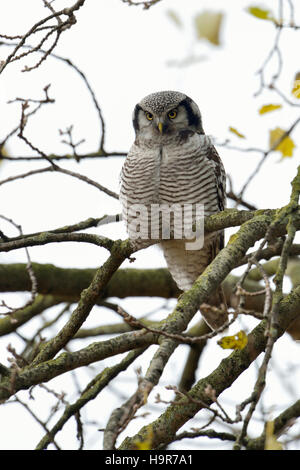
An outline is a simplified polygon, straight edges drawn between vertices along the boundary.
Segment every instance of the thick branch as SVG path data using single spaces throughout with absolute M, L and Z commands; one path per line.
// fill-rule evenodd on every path
M 62 353 L 58 357 L 33 366 L 31 365 L 25 368 L 14 378 L 13 390 L 10 377 L 3 379 L 0 384 L 0 400 L 5 400 L 15 393 L 19 390 L 28 389 L 33 385 L 48 381 L 64 373 L 116 355 L 136 349 L 145 347 L 155 343 L 155 339 L 154 335 L 141 331 L 137 331 L 123 334 L 117 337 L 106 341 L 93 343 L 86 348 L 77 351 L 72 353 L 68 352 Z
M 274 432 L 273 430 L 275 436 L 281 434 L 284 430 L 287 427 L 297 418 L 299 418 L 300 414 L 300 400 L 298 400 L 282 412 L 274 421 Z M 265 444 L 266 435 L 265 430 L 258 438 L 254 439 L 245 439 L 245 444 L 248 450 L 264 450 Z
M 153 269 L 139 269 L 129 268 L 119 270 L 115 272 L 96 300 L 96 304 L 102 306 L 104 298 L 115 297 L 119 298 L 138 297 L 146 297 L 177 298 L 181 292 L 176 285 L 167 269 L 163 268 Z M 51 295 L 61 302 L 77 302 L 80 297 L 80 293 L 89 286 L 96 272 L 96 269 L 73 269 L 59 268 L 53 265 L 33 263 L 33 267 L 38 283 L 38 293 L 45 295 Z M 25 264 L 13 264 L 9 265 L 0 265 L 0 292 L 14 292 L 30 290 L 30 281 L 27 274 Z M 80 329 L 76 337 L 98 336 L 102 334 L 114 334 L 132 330 L 130 326 L 124 323 L 110 325 L 106 325 L 87 330 Z M 236 308 L 238 304 L 238 298 L 234 295 L 233 290 L 239 278 L 230 274 L 223 283 L 223 287 L 226 299 L 227 305 Z M 249 311 L 262 312 L 264 305 L 264 294 L 246 297 L 244 308 Z M 250 278 L 245 281 L 244 286 L 247 291 L 252 292 L 260 291 L 262 286 L 255 280 Z M 14 329 L 18 328 L 18 323 L 10 326 Z M 2 331 L 0 327 L 0 336 Z
M 226 358 L 222 360 L 219 366 L 208 376 L 198 381 L 188 394 L 192 398 L 196 398 L 195 402 L 189 401 L 185 398 L 174 404 L 170 405 L 168 409 L 155 421 L 149 425 L 142 428 L 138 434 L 130 438 L 126 438 L 119 449 L 125 450 L 134 449 L 136 441 L 144 441 L 149 432 L 149 426 L 153 432 L 152 448 L 154 449 L 163 443 L 166 444 L 172 441 L 178 429 L 179 429 L 201 409 L 201 401 L 208 405 L 211 403 L 211 399 L 207 396 L 206 389 L 208 383 L 213 388 L 218 396 L 226 389 L 232 385 L 242 372 L 246 370 L 249 366 L 265 348 L 267 340 L 265 335 L 266 323 L 264 319 L 248 336 L 248 345 L 242 350 L 236 351 Z M 298 308 L 300 300 L 300 286 L 285 298 L 280 303 L 278 332 L 277 339 L 283 334 L 290 322 L 294 320 L 298 313 Z
M 49 361 L 76 333 L 101 294 L 103 295 L 105 291 L 104 287 L 114 272 L 120 265 L 124 259 L 132 253 L 132 246 L 127 242 L 115 242 L 110 258 L 102 268 L 98 270 L 89 288 L 83 291 L 78 306 L 72 315 L 69 321 L 57 336 L 44 346 L 39 356 L 35 359 L 35 363 L 21 373 L 16 380 L 17 389 L 28 387 L 35 383 L 48 380 L 62 373 L 111 355 L 123 352 L 133 348 L 143 347 L 156 341 L 156 335 L 142 331 L 124 334 L 119 340 L 115 338 L 101 344 L 99 348 L 90 347 L 76 353 L 66 353 L 61 355 L 54 361 Z M 271 223 L 274 215 L 274 211 L 262 211 L 242 225 L 239 231 L 198 279 L 190 290 L 182 295 L 173 313 L 165 320 L 164 331 L 171 333 L 179 333 L 184 331 L 198 309 L 199 305 L 207 300 L 217 287 L 225 278 L 254 243 L 265 235 L 267 229 Z M 282 236 L 286 231 L 286 220 L 282 219 L 274 231 L 274 236 Z M 0 397 L 5 398 L 11 394 L 11 386 L 1 387 Z M 300 215 L 295 213 L 295 224 L 300 225 Z M 118 342 L 118 349 L 112 346 Z M 285 317 L 291 320 L 293 316 Z
M 51 295 L 47 295 L 43 296 L 42 295 L 38 295 L 32 304 L 26 307 L 19 310 L 11 316 L 12 315 L 6 315 L 4 318 L 0 319 L 0 336 L 8 334 L 14 331 L 19 327 L 28 321 L 32 318 L 40 314 L 49 308 L 61 302 L 59 299 Z
M 137 269 L 130 268 L 126 269 L 120 269 L 114 274 L 97 299 L 97 303 L 101 304 L 103 298 L 112 297 L 124 298 L 134 296 L 153 296 L 165 298 L 177 298 L 180 292 L 167 269 L 162 268 L 158 269 Z M 41 294 L 51 294 L 59 297 L 68 302 L 77 302 L 83 289 L 87 288 L 96 273 L 96 269 L 59 268 L 51 264 L 43 264 L 33 263 L 33 267 L 38 283 L 38 292 Z M 30 291 L 30 281 L 26 269 L 26 264 L 6 264 L 0 265 L 0 292 L 7 292 Z
M 80 233 L 57 233 L 45 232 L 35 236 L 30 237 L 22 238 L 12 241 L 5 242 L 0 244 L 0 252 L 7 252 L 18 249 L 31 246 L 38 246 L 47 244 L 51 243 L 70 242 L 79 242 L 90 243 L 110 250 L 113 245 L 113 241 L 107 238 L 92 234 Z

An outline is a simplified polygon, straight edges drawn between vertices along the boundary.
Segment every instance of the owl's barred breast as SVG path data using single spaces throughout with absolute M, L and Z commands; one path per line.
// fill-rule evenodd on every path
M 173 140 L 160 146 L 156 141 L 138 145 L 134 144 L 130 150 L 122 170 L 121 179 L 121 203 L 126 199 L 128 204 L 159 204 L 163 203 L 172 204 L 190 204 L 200 203 L 204 204 L 205 215 L 210 215 L 218 211 L 218 204 L 216 188 L 216 182 L 213 162 L 208 157 L 210 150 L 206 135 L 205 137 L 195 133 L 186 140 L 183 153 L 183 147 Z
M 126 199 L 127 206 L 134 204 L 145 204 L 150 211 L 151 204 L 167 204 L 171 206 L 175 204 L 203 204 L 205 217 L 219 211 L 216 174 L 213 160 L 209 158 L 212 146 L 207 137 L 195 133 L 187 138 L 183 146 L 173 139 L 161 146 L 157 141 L 139 145 L 133 144 L 123 168 L 121 178 L 121 200 L 124 208 Z M 197 278 L 211 261 L 215 255 L 215 245 L 219 234 L 212 234 L 205 238 L 203 248 L 199 250 L 185 250 L 185 240 L 161 240 L 161 244 L 168 267 L 175 281 L 182 290 L 188 290 Z M 123 214 L 126 224 L 131 223 L 126 210 Z

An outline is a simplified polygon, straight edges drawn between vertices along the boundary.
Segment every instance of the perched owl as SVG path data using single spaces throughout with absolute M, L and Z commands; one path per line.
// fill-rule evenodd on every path
M 181 226 L 187 221 L 194 223 L 197 217 L 196 207 L 203 207 L 203 215 L 208 216 L 223 210 L 226 202 L 225 189 L 226 181 L 224 167 L 216 150 L 203 130 L 201 115 L 197 104 L 184 93 L 173 91 L 163 91 L 148 95 L 136 105 L 133 114 L 133 122 L 136 138 L 129 152 L 122 169 L 120 194 L 123 216 L 129 235 L 142 248 L 154 242 L 160 243 L 170 272 L 180 289 L 184 291 L 188 290 L 221 249 L 224 242 L 224 233 L 220 232 L 206 235 L 201 246 L 195 249 L 187 249 L 187 237 L 183 229 L 179 234 Z M 161 207 L 174 209 L 165 218 L 169 220 L 169 232 L 163 225 Z M 193 206 L 187 218 L 179 214 L 178 207 L 184 208 Z M 209 323 L 214 328 L 224 322 L 224 318 Z

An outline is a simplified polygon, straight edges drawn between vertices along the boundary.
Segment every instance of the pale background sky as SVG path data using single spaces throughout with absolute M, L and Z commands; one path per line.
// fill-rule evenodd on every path
M 270 23 L 253 18 L 244 9 L 253 2 L 228 0 L 224 8 L 224 1 L 164 0 L 146 12 L 139 7 L 129 7 L 118 0 L 89 0 L 76 15 L 78 23 L 63 35 L 55 52 L 64 57 L 68 57 L 85 73 L 97 96 L 106 122 L 106 150 L 127 152 L 134 138 L 131 117 L 135 104 L 148 93 L 165 89 L 179 90 L 192 97 L 200 106 L 205 132 L 222 142 L 229 137 L 235 146 L 268 148 L 269 130 L 276 127 L 289 128 L 300 112 L 286 105 L 282 110 L 262 116 L 258 116 L 258 109 L 264 104 L 283 102 L 275 95 L 265 90 L 257 99 L 253 96 L 259 85 L 257 71 L 274 43 L 275 29 Z M 0 140 L 20 120 L 20 103 L 6 104 L 15 97 L 42 98 L 42 88 L 51 82 L 49 93 L 57 102 L 45 106 L 29 122 L 24 134 L 45 152 L 62 154 L 70 151 L 61 141 L 58 130 L 73 125 L 75 140 L 86 139 L 78 153 L 95 151 L 99 141 L 99 126 L 95 108 L 79 75 L 62 63 L 50 58 L 39 68 L 29 73 L 20 72 L 25 65 L 33 65 L 39 55 L 9 65 L 0 77 Z M 44 174 L 7 184 L 0 188 L 1 213 L 22 225 L 24 233 L 45 230 L 120 211 L 119 203 L 82 182 L 60 174 Z M 276 152 L 269 156 L 260 173 L 249 186 L 244 198 L 261 208 L 276 208 L 289 201 L 290 184 L 299 163 L 299 128 L 292 134 L 297 146 L 293 157 L 280 161 L 280 154 Z M 266 412 L 275 417 L 289 403 L 290 395 L 280 384 L 293 377 L 291 387 L 296 387 L 295 398 L 299 398 L 296 385 L 296 371 L 289 369 L 296 365 L 300 347 L 286 335 L 279 340 L 274 362 L 284 375 L 284 380 L 276 378 L 276 374 L 270 374 L 270 386 L 263 399 Z M 30 248 L 32 261 L 66 267 L 98 267 L 107 256 L 106 252 L 90 245 L 65 243 Z M 0 408 L 0 422 L 6 422 L 5 431 L 0 440 L 0 449 L 30 449 L 45 434 L 20 405 L 11 404 Z M 13 35 L 25 33 L 33 24 L 48 13 L 40 0 L 11 0 L 2 2 L 0 9 L 0 33 Z M 118 157 L 109 159 L 85 160 L 79 163 L 62 161 L 61 166 L 87 175 L 118 193 L 119 174 L 124 158 Z M 194 16 L 205 9 L 225 12 L 220 48 L 195 39 Z M 238 152 L 218 147 L 226 169 L 232 178 L 237 192 L 260 159 L 260 154 Z M 294 76 L 298 69 L 297 57 L 300 33 L 285 30 L 280 44 L 285 64 L 278 85 L 289 98 Z M 98 420 L 97 427 L 90 426 L 86 448 L 99 448 L 99 437 L 95 429 L 104 426 L 111 411 L 121 403 L 113 393 L 106 392 L 87 407 L 88 420 Z M 258 366 L 254 365 L 238 379 L 230 391 L 221 395 L 227 405 L 247 397 Z M 204 352 L 198 372 L 198 379 L 211 372 L 229 353 L 219 348 L 214 340 Z M 162 255 L 156 247 L 137 253 L 135 267 L 149 267 L 166 266 Z M 48 165 L 44 163 L 21 162 L 5 163 L 0 166 L 0 179 Z M 137 316 L 162 304 L 160 299 L 130 299 L 120 303 Z M 182 354 L 188 350 L 184 346 L 171 358 L 163 377 L 163 385 L 171 384 L 175 366 L 181 374 Z M 47 393 L 35 389 L 36 401 L 30 403 L 42 418 L 46 416 L 50 398 Z M 74 425 L 70 422 L 64 431 L 56 437 L 64 448 L 76 448 Z M 72 379 L 65 376 L 52 380 L 49 385 L 58 390 L 70 390 L 69 399 L 73 402 L 75 395 Z M 8 148 L 12 155 L 32 155 L 32 151 L 20 139 L 14 138 Z M 127 237 L 122 223 L 97 231 L 113 238 Z M 21 250 L 2 255 L 2 263 L 25 262 L 25 254 Z M 82 388 L 103 365 L 95 364 L 92 371 L 83 371 L 80 377 Z M 185 59 L 192 54 L 203 59 L 186 67 L 170 65 Z M 8 355 L 7 338 L 0 340 L 0 356 L 3 363 Z M 24 304 L 24 295 L 2 295 L 7 302 Z M 37 318 L 19 330 L 27 337 L 39 322 Z M 176 12 L 183 24 L 179 29 L 167 16 L 170 9 Z M 227 131 L 231 125 L 247 136 L 243 141 Z M 266 0 L 261 4 L 277 13 L 278 1 Z M 15 235 L 14 229 L 0 220 L 0 227 L 6 234 Z M 134 421 L 125 433 L 132 432 L 145 423 L 140 419 Z M 85 326 L 96 324 L 98 309 L 94 309 Z M 207 447 L 230 448 L 228 444 L 203 441 Z M 57 10 L 75 2 L 56 0 L 54 5 Z M 128 391 L 135 388 L 134 373 L 130 382 L 121 382 Z M 0 47 L 0 60 L 5 59 L 10 49 Z M 193 447 L 194 443 L 185 441 L 173 448 Z M 142 365 L 145 373 L 148 362 L 139 359 L 133 366 Z M 88 343 L 76 341 L 70 347 L 77 349 Z M 171 399 L 169 392 L 158 388 L 163 397 Z M 13 346 L 18 350 L 23 345 L 14 338 Z M 108 323 L 119 320 L 109 313 Z M 117 363 L 118 357 L 107 361 L 105 365 Z M 245 328 L 255 325 L 257 321 L 249 321 Z M 27 391 L 19 395 L 26 400 Z M 149 397 L 152 404 L 156 391 Z M 260 432 L 253 424 L 250 429 Z M 298 25 L 300 12 L 296 10 Z M 103 409 L 104 397 L 108 405 Z M 284 1 L 286 14 L 288 2 Z M 119 388 L 116 380 L 112 385 Z M 237 332 L 237 324 L 232 331 Z

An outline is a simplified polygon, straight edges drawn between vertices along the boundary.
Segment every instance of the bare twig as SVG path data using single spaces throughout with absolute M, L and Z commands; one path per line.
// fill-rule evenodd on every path
M 246 189 L 249 185 L 250 183 L 259 172 L 262 166 L 265 162 L 267 158 L 280 144 L 285 139 L 289 136 L 299 123 L 300 121 L 300 117 L 298 117 L 286 132 L 284 132 L 280 138 L 273 144 L 271 148 L 263 152 L 262 158 L 259 161 L 256 167 L 252 173 L 251 173 L 247 179 L 238 195 L 238 198 L 241 199 Z
M 68 140 L 63 139 L 62 142 L 63 143 L 70 146 L 73 152 L 73 155 L 77 162 L 81 161 L 76 149 L 77 149 L 78 146 L 85 142 L 85 139 L 82 139 L 76 143 L 73 140 L 73 125 L 70 125 L 65 131 L 59 130 L 59 132 L 61 136 L 66 135 L 68 139 Z
M 53 166 L 53 161 L 52 166 L 39 169 L 30 171 L 29 172 L 13 176 L 0 181 L 0 186 L 7 183 L 20 179 L 26 178 L 26 177 L 42 173 L 49 172 L 60 172 L 71 176 L 81 180 L 95 187 L 101 191 L 114 198 L 117 199 L 120 197 L 114 192 L 85 176 L 78 173 L 67 170 L 57 166 L 57 165 Z
M 36 276 L 35 276 L 30 257 L 27 247 L 25 247 L 25 251 L 27 259 L 27 263 L 26 267 L 31 283 L 31 297 L 25 305 L 21 307 L 17 308 L 9 308 L 10 312 L 8 313 L 11 315 L 16 312 L 29 306 L 32 305 L 37 295 L 37 290 L 38 288 Z M 3 215 L 0 215 L 0 218 L 8 222 L 16 228 L 19 232 L 22 237 L 23 233 L 21 225 L 16 224 L 13 220 L 8 218 Z M 2 300 L 2 304 L 3 306 L 3 302 Z
M 208 333 L 204 335 L 198 336 L 190 336 L 183 334 L 179 334 L 171 333 L 162 328 L 165 327 L 155 329 L 148 326 L 123 310 L 121 307 L 118 307 L 118 312 L 122 317 L 126 323 L 128 323 L 132 328 L 137 329 L 144 329 L 147 331 L 157 335 L 161 335 L 173 340 L 186 344 L 193 344 L 200 343 L 218 335 L 230 326 L 236 319 L 236 314 L 233 314 L 233 318 L 225 323 L 221 326 L 215 330 Z M 210 308 L 208 309 L 214 308 L 207 304 L 202 304 L 201 309 Z
M 23 406 L 33 418 L 44 430 L 49 437 L 51 441 L 54 445 L 57 450 L 60 450 L 60 448 L 53 438 L 50 436 L 49 431 L 46 424 L 36 415 L 28 405 L 28 404 L 21 400 L 19 397 L 15 396 L 15 401 Z
M 20 60 L 20 59 L 33 53 L 34 52 L 39 50 L 46 41 L 52 34 L 56 33 L 56 36 L 51 46 L 46 51 L 38 63 L 31 67 L 24 66 L 26 67 L 22 71 L 29 71 L 39 67 L 44 60 L 48 57 L 56 46 L 58 42 L 60 35 L 76 23 L 76 19 L 74 12 L 80 9 L 86 1 L 84 0 L 77 0 L 71 7 L 63 9 L 57 12 L 53 12 L 45 18 L 39 21 L 30 28 L 29 31 L 22 36 L 17 36 L 20 40 L 6 60 L 1 63 L 0 74 L 5 69 L 7 65 L 14 61 Z M 59 19 L 57 25 L 49 27 L 50 31 L 44 36 L 37 46 L 26 52 L 21 53 L 17 55 L 18 51 L 24 45 L 28 38 L 38 31 L 41 31 L 41 27 L 45 26 L 46 23 L 54 18 Z M 6 39 L 16 39 L 16 36 L 5 36 Z M 60 18 L 60 16 L 67 16 L 67 18 L 64 22 Z
M 122 0 L 123 3 L 125 3 L 130 6 L 143 6 L 143 8 L 147 10 L 148 9 L 161 1 L 162 0 L 155 0 L 143 1 L 145 0 L 140 1 L 126 0 Z
M 79 411 L 87 403 L 97 397 L 98 395 L 109 382 L 121 372 L 126 369 L 131 363 L 146 350 L 142 348 L 129 352 L 128 354 L 121 362 L 110 368 L 107 368 L 96 376 L 92 380 L 87 386 L 77 401 L 72 404 L 67 405 L 62 416 L 53 427 L 50 432 L 46 434 L 42 440 L 38 443 L 37 449 L 45 449 L 49 445 L 56 434 L 60 431 L 67 421 Z
M 45 232 L 37 232 L 29 234 L 23 234 L 22 236 L 14 237 L 6 237 L 2 241 L 8 242 L 12 242 L 17 240 L 24 239 L 31 237 L 36 237 L 41 235 L 46 232 L 47 233 L 52 233 L 56 234 L 63 233 L 71 233 L 76 232 L 90 228 L 103 226 L 112 223 L 119 222 L 123 219 L 121 214 L 117 214 L 115 215 L 105 215 L 99 218 L 89 218 L 85 220 L 71 225 L 67 225 L 59 228 L 43 231 Z
M 184 431 L 184 432 L 177 434 L 176 435 L 173 440 L 167 444 L 170 444 L 177 441 L 185 439 L 196 439 L 200 437 L 205 437 L 211 439 L 218 439 L 222 441 L 235 441 L 237 437 L 233 434 L 226 432 L 222 432 L 216 431 L 213 429 L 208 429 L 206 430 Z M 164 446 L 164 444 L 161 445 Z
M 94 153 L 87 157 L 87 156 L 82 155 L 78 158 L 95 158 L 96 156 L 101 157 L 115 156 L 119 155 L 123 156 L 126 155 L 126 152 L 106 152 L 104 148 L 105 146 L 105 123 L 102 112 L 95 93 L 84 72 L 80 69 L 69 59 L 53 53 L 50 53 L 49 56 L 63 62 L 73 69 L 81 78 L 86 86 L 91 97 L 97 112 L 99 120 L 100 126 L 100 142 L 98 152 Z M 39 157 L 16 157 L 12 159 L 25 159 L 32 160 Z M 60 159 L 69 158 L 68 156 L 53 156 L 52 159 Z M 35 47 L 28 45 L 23 45 L 22 48 L 31 50 Z M 16 44 L 10 44 L 2 42 L 0 45 L 9 46 L 16 46 Z M 40 49 L 35 52 L 37 52 L 45 55 L 47 51 Z
M 277 216 L 269 228 L 268 232 L 271 233 L 275 226 L 281 221 L 283 216 L 288 216 L 287 236 L 283 246 L 282 252 L 274 281 L 276 287 L 274 295 L 272 308 L 267 318 L 267 325 L 266 329 L 267 341 L 265 353 L 252 394 L 239 406 L 239 410 L 244 409 L 249 403 L 250 406 L 243 423 L 242 429 L 233 448 L 239 450 L 246 435 L 248 426 L 265 386 L 267 370 L 273 349 L 278 333 L 278 322 L 279 306 L 283 296 L 282 288 L 283 284 L 283 279 L 287 266 L 289 251 L 292 245 L 295 236 L 296 230 L 294 223 L 294 218 L 298 205 L 300 190 L 300 167 L 299 165 L 297 174 L 292 183 L 292 192 L 289 204 L 283 209 L 282 213 Z
M 77 242 L 90 243 L 100 247 L 106 248 L 109 252 L 112 248 L 114 243 L 111 239 L 93 234 L 85 233 L 59 233 L 43 232 L 39 235 L 33 236 L 32 237 L 28 236 L 24 238 L 18 238 L 17 240 L 4 242 L 0 244 L 0 252 L 8 252 L 16 249 L 29 247 L 32 246 L 38 246 L 45 245 L 50 243 L 67 242 Z

